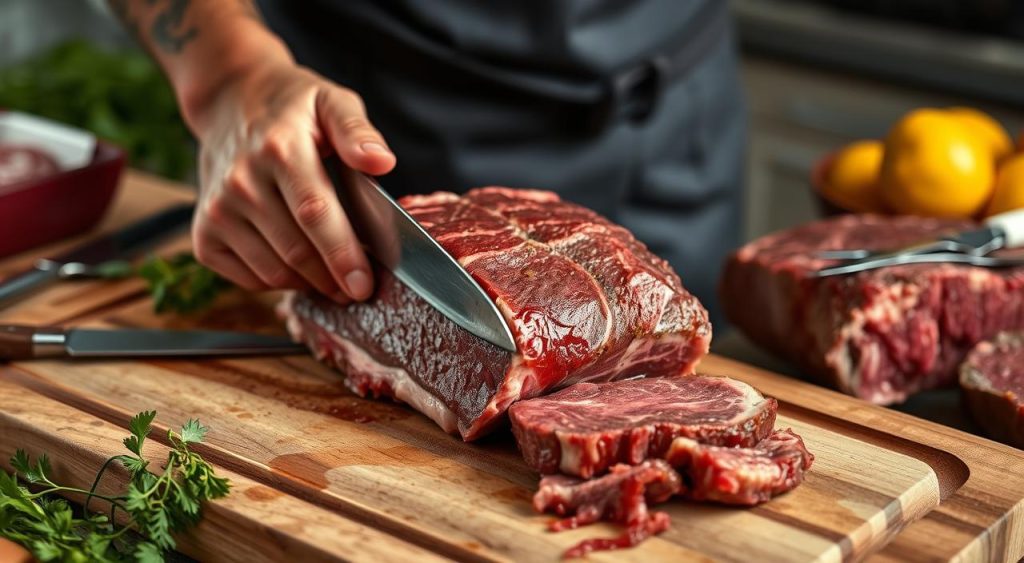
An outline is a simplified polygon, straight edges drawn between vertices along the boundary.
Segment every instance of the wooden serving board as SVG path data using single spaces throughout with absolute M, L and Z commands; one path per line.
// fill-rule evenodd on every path
M 554 561 L 568 547 L 587 537 L 616 535 L 620 530 L 606 524 L 554 535 L 544 528 L 550 517 L 533 513 L 529 500 L 539 478 L 524 465 L 507 431 L 474 444 L 464 444 L 405 406 L 356 398 L 345 390 L 338 375 L 307 357 L 196 361 L 39 361 L 0 366 L 0 459 L 22 446 L 34 454 L 50 451 L 59 478 L 86 484 L 104 458 L 118 451 L 128 418 L 139 410 L 158 410 L 157 425 L 167 429 L 195 416 L 212 429 L 199 451 L 233 481 L 234 493 L 212 504 L 203 523 L 180 542 L 184 553 L 208 560 L 341 560 L 404 561 L 424 559 Z M 1024 452 L 716 356 L 706 358 L 700 370 L 742 379 L 781 401 L 778 426 L 792 426 L 817 458 L 803 486 L 755 509 L 740 509 L 675 501 L 662 506 L 674 520 L 670 530 L 634 549 L 590 555 L 594 560 L 790 560 L 921 559 L 1016 560 L 1024 554 Z M 195 327 L 281 332 L 272 312 L 273 296 L 227 295 L 211 312 L 192 318 L 154 316 L 139 281 L 66 283 L 0 313 L 0 321 L 104 326 Z M 107 229 L 190 195 L 153 179 L 130 173 Z M 24 257 L 0 263 L 0 277 L 31 262 Z M 125 477 L 115 472 L 108 487 Z M 153 442 L 154 456 L 165 446 Z

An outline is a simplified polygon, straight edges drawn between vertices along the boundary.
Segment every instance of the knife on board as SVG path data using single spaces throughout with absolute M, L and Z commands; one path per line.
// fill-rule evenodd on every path
M 511 330 L 492 299 L 462 266 L 372 178 L 351 169 L 332 159 L 327 167 L 332 176 L 336 190 L 357 235 L 372 256 L 408 287 L 445 316 L 471 333 L 506 350 L 516 352 L 516 346 Z
M 189 223 L 193 212 L 193 204 L 184 204 L 173 207 L 132 224 L 120 230 L 86 242 L 58 256 L 38 260 L 32 268 L 0 282 L 0 308 L 10 305 L 18 299 L 59 280 L 87 276 L 97 267 L 107 262 L 132 258 L 151 248 Z
M 41 358 L 125 358 L 148 357 L 201 357 L 308 354 L 307 347 L 284 337 L 238 332 L 191 330 L 178 331 L 155 329 L 101 329 L 46 327 L 19 325 L 0 325 L 0 361 L 11 361 Z

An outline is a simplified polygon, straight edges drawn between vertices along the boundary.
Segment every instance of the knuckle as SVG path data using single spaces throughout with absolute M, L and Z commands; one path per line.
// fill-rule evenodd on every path
M 343 267 L 356 266 L 359 261 L 360 254 L 360 250 L 356 241 L 352 239 L 346 239 L 325 252 L 325 258 L 332 264 L 338 265 Z
M 228 209 L 228 205 L 224 198 L 220 197 L 212 197 L 208 199 L 203 207 L 202 214 L 206 224 L 210 227 L 222 227 L 227 226 L 230 222 L 230 213 Z
M 365 117 L 357 116 L 351 116 L 342 120 L 338 127 L 348 136 L 364 135 L 368 132 L 376 132 Z
M 251 189 L 248 183 L 246 174 L 237 166 L 231 169 L 225 177 L 223 183 L 224 191 L 228 194 L 234 197 L 239 197 L 247 200 L 251 199 Z
M 314 194 L 303 197 L 300 201 L 295 210 L 296 219 L 301 226 L 308 228 L 316 227 L 322 224 L 328 218 L 330 211 L 330 206 L 327 200 L 324 196 Z
M 302 243 L 297 243 L 289 246 L 283 254 L 283 259 L 287 265 L 297 268 L 307 263 L 314 255 L 313 249 L 310 245 Z
M 288 139 L 287 134 L 279 129 L 270 129 L 264 137 L 260 150 L 260 155 L 273 161 L 279 163 L 287 163 L 290 156 L 290 143 Z

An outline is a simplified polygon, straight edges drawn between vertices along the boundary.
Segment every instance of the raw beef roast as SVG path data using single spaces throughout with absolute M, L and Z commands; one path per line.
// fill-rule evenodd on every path
M 1024 449 L 1024 333 L 1000 333 L 994 340 L 980 342 L 969 354 L 960 371 L 960 383 L 964 393 L 964 399 L 975 420 L 991 437 Z
M 616 463 L 638 464 L 648 458 L 663 458 L 675 438 L 682 436 L 693 438 L 703 443 L 725 446 L 753 446 L 770 433 L 775 421 L 777 402 L 744 383 L 724 377 L 706 376 L 669 376 L 601 383 L 580 383 L 551 395 L 515 403 L 510 410 L 512 428 L 527 464 L 542 473 L 562 473 L 586 478 L 603 472 Z
M 293 336 L 308 343 L 320 359 L 341 369 L 349 387 L 361 395 L 388 396 L 403 401 L 431 417 L 446 431 L 458 431 L 466 441 L 479 437 L 499 421 L 511 404 L 579 381 L 687 374 L 707 351 L 712 333 L 704 308 L 682 285 L 678 276 L 627 231 L 584 207 L 561 201 L 553 192 L 482 187 L 461 196 L 445 192 L 402 198 L 401 203 L 469 272 L 496 302 L 512 329 L 519 352 L 510 353 L 477 338 L 446 319 L 386 272 L 378 272 L 376 294 L 367 302 L 343 307 L 314 294 L 292 294 L 281 304 Z
M 632 546 L 668 528 L 671 521 L 665 512 L 650 512 L 647 505 L 666 501 L 683 489 L 680 477 L 664 460 L 648 460 L 639 465 L 632 466 L 622 464 L 614 466 L 609 473 L 598 478 L 586 480 L 560 475 L 544 477 L 533 499 L 534 508 L 539 512 L 551 511 L 566 518 L 552 522 L 548 527 L 553 531 L 572 529 L 602 520 L 618 523 L 626 527 L 626 532 L 615 539 L 587 539 L 566 551 L 565 557 L 579 557 L 591 551 Z
M 1002 330 L 1024 328 L 1024 269 L 999 270 L 947 264 L 926 264 L 891 267 L 844 276 L 813 278 L 807 274 L 832 262 L 814 258 L 813 252 L 829 249 L 890 249 L 959 229 L 972 228 L 971 222 L 907 217 L 845 215 L 763 237 L 741 248 L 728 261 L 719 290 L 727 317 L 755 342 L 788 358 L 809 373 L 847 393 L 881 404 L 899 402 L 916 391 L 953 384 L 960 363 L 972 346 Z
M 731 448 L 704 444 L 689 438 L 676 438 L 666 456 L 667 461 L 685 477 L 688 497 L 695 500 L 709 500 L 729 504 L 752 505 L 768 501 L 773 497 L 791 490 L 803 481 L 805 471 L 810 468 L 814 458 L 807 450 L 802 439 L 790 429 L 776 431 L 755 446 Z

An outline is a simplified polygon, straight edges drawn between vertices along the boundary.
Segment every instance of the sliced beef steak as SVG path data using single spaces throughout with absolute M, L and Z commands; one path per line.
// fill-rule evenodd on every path
M 281 305 L 293 336 L 308 343 L 318 357 L 345 372 L 348 386 L 362 395 L 384 395 L 409 403 L 449 431 L 457 431 L 468 441 L 478 437 L 500 421 L 511 403 L 577 382 L 688 373 L 707 352 L 712 332 L 704 308 L 683 287 L 678 276 L 627 231 L 587 209 L 563 201 L 551 192 L 484 187 L 460 196 L 444 192 L 401 199 L 402 205 L 464 266 L 494 300 L 512 328 L 519 353 L 511 354 L 475 337 L 446 319 L 386 272 L 378 272 L 376 294 L 367 302 L 343 307 L 314 294 L 291 294 Z
M 977 423 L 993 438 L 1024 449 L 1024 332 L 1000 333 L 994 340 L 980 342 L 969 354 L 960 371 L 960 384 L 964 392 L 964 400 Z
M 807 274 L 831 263 L 812 256 L 816 251 L 830 249 L 890 249 L 974 225 L 969 222 L 921 218 L 849 215 L 813 223 L 758 239 L 737 251 L 728 262 L 719 288 L 723 305 L 728 318 L 755 342 L 785 357 L 831 386 L 873 402 L 885 404 L 901 401 L 914 392 L 954 383 L 959 364 L 972 346 L 1002 330 L 1024 328 L 1024 268 L 999 270 L 947 264 L 925 264 L 891 267 L 844 276 L 813 278 Z
M 510 410 L 513 431 L 527 464 L 542 473 L 560 472 L 585 478 L 602 473 L 617 463 L 638 464 L 648 458 L 663 458 L 675 437 L 690 437 L 705 443 L 724 446 L 752 446 L 770 433 L 774 424 L 777 408 L 776 400 L 765 397 L 749 385 L 728 377 L 703 376 L 673 376 L 601 383 L 580 383 L 551 395 L 516 403 Z
M 587 480 L 561 475 L 554 475 L 543 478 L 533 500 L 534 508 L 539 512 L 550 511 L 567 518 L 552 522 L 549 528 L 553 531 L 572 529 L 602 520 L 618 523 L 626 527 L 626 531 L 620 537 L 609 539 L 600 538 L 585 540 L 567 551 L 564 557 L 579 557 L 596 550 L 606 550 L 632 546 L 668 528 L 671 521 L 665 512 L 650 512 L 647 505 L 665 501 L 682 490 L 681 478 L 664 460 L 648 460 L 639 465 L 632 466 L 622 464 L 614 466 L 608 474 Z
M 681 473 L 687 486 L 686 496 L 695 500 L 707 500 L 729 504 L 752 505 L 768 501 L 773 497 L 791 490 L 803 481 L 805 471 L 810 468 L 814 458 L 807 450 L 802 439 L 790 429 L 776 431 L 753 447 L 732 448 L 703 444 L 689 438 L 676 438 L 666 456 L 667 461 Z

